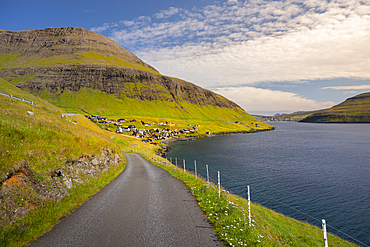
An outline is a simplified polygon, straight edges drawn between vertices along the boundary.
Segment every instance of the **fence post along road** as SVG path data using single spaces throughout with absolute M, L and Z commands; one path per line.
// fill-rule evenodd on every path
M 252 190 L 258 193 L 262 194 L 278 203 L 280 203 L 296 211 L 297 212 L 305 215 L 320 222 L 322 226 L 322 235 L 323 237 L 321 246 L 327 247 L 329 246 L 328 241 L 327 226 L 340 233 L 344 235 L 350 239 L 360 244 L 361 246 L 370 247 L 370 246 L 360 241 L 332 226 L 328 225 L 325 219 L 320 220 L 295 208 L 269 196 L 265 195 L 263 192 L 256 190 Z M 245 186 L 246 185 L 237 186 L 232 188 L 246 188 L 247 199 L 248 205 L 248 227 L 252 227 L 256 226 L 252 222 L 256 223 L 252 220 L 251 207 L 251 189 L 249 185 Z M 221 196 L 222 192 L 229 192 L 227 191 L 221 191 L 221 175 L 220 171 L 217 171 L 217 185 L 214 181 L 214 185 L 217 189 L 219 199 Z M 207 163 L 205 166 L 206 176 L 205 180 L 208 188 L 210 183 L 209 169 L 212 169 Z M 310 246 L 303 242 L 296 236 L 283 227 L 279 225 L 279 226 L 290 234 L 293 237 L 304 246 Z M 194 159 L 194 172 L 196 177 L 198 177 L 197 163 Z M 225 178 L 231 180 L 240 184 L 240 181 L 236 181 L 232 178 Z M 183 170 L 186 171 L 185 166 L 185 159 L 183 159 L 184 166 Z M 267 219 L 271 220 L 271 219 L 266 216 Z M 275 224 L 279 224 L 276 221 Z M 169 159 L 172 160 L 172 157 Z M 216 172 L 216 170 L 213 171 Z M 279 244 L 281 243 L 276 243 Z
M 97 194 L 70 215 L 64 218 L 50 231 L 29 246 L 154 246 L 223 246 L 219 241 L 217 235 L 197 204 L 188 187 L 180 180 L 173 177 L 164 170 L 153 165 L 139 154 L 125 153 L 127 160 L 127 166 L 121 174 Z M 167 161 L 160 160 L 165 164 Z

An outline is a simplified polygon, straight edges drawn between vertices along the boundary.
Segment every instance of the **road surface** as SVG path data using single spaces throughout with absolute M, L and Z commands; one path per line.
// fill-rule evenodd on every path
M 125 154 L 127 159 L 127 167 L 119 176 L 97 194 L 70 215 L 64 218 L 47 233 L 29 246 L 141 246 L 222 246 L 211 226 L 197 205 L 194 198 L 183 182 L 173 177 L 165 171 L 153 165 L 138 154 Z

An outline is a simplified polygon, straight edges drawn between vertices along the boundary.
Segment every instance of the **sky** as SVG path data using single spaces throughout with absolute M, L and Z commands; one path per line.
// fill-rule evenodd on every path
M 217 0 L 164 0 L 160 1 L 148 0 L 127 1 L 127 0 L 82 1 L 76 0 L 53 1 L 29 0 L 0 1 L 0 30 L 30 30 L 54 27 L 79 26 L 111 38 L 165 75 L 180 78 L 220 94 L 237 103 L 250 114 L 267 115 L 324 109 L 342 102 L 347 98 L 366 92 L 370 92 L 370 0 Z

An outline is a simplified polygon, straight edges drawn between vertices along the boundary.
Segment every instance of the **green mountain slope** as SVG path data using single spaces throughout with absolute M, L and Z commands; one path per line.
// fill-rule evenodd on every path
M 70 213 L 98 191 L 122 171 L 125 162 L 117 162 L 116 158 L 121 151 L 132 152 L 132 148 L 149 157 L 154 157 L 154 147 L 135 138 L 106 131 L 99 128 L 89 120 L 82 116 L 73 116 L 61 118 L 63 110 L 34 95 L 20 89 L 0 78 L 0 91 L 28 101 L 32 101 L 37 105 L 33 105 L 0 95 L 0 171 L 0 246 L 26 246 L 32 242 L 38 237 L 49 230 L 62 218 Z M 260 246 L 288 246 L 304 244 L 312 245 L 318 245 L 322 244 L 320 229 L 284 216 L 256 204 L 252 204 L 252 213 L 256 224 L 248 242 Z M 185 174 L 182 169 L 156 163 L 175 176 L 185 181 L 192 191 L 206 214 L 210 216 L 216 212 L 225 211 L 229 203 L 220 204 L 216 201 L 211 205 L 210 200 L 223 200 L 225 196 L 239 207 L 229 209 L 229 216 L 222 222 L 215 223 L 215 218 L 210 219 L 219 235 L 221 240 L 227 243 L 224 233 L 227 227 L 228 238 L 245 238 L 244 232 L 229 230 L 229 225 L 244 218 L 247 209 L 245 200 L 229 194 L 222 194 L 222 199 L 218 198 L 217 190 L 211 185 L 210 191 L 204 194 L 206 198 L 201 199 L 197 187 L 206 188 L 206 183 L 193 175 Z M 333 246 L 355 246 L 347 242 L 329 234 L 329 243 Z M 244 229 L 249 231 L 247 225 Z
M 221 120 L 234 121 L 238 120 L 247 121 L 256 121 L 236 104 L 219 95 L 182 80 L 161 75 L 158 71 L 109 39 L 103 36 L 81 28 L 69 27 L 67 28 L 48 28 L 43 30 L 25 31 L 0 31 L 0 76 L 18 87 L 41 97 L 58 106 L 78 107 L 90 112 L 101 115 L 134 115 L 160 117 L 169 117 L 182 119 Z M 99 106 L 104 103 L 104 107 Z
M 341 103 L 328 109 L 318 112 L 308 116 L 300 121 L 305 122 L 328 123 L 370 123 L 370 93 L 364 93 L 359 95 L 352 97 Z
M 100 189 L 124 168 L 124 159 L 120 145 L 107 135 L 93 129 L 87 130 L 82 124 L 85 118 L 81 116 L 81 120 L 76 121 L 70 118 L 62 117 L 63 111 L 57 107 L 33 95 L 21 90 L 0 78 L 0 92 L 29 101 L 33 101 L 36 106 L 0 94 L 0 234 L 0 246 L 13 245 L 20 238 L 32 239 L 49 229 L 62 217 L 69 213 L 71 209 L 77 207 Z M 20 230 L 21 225 L 27 225 L 24 230 Z

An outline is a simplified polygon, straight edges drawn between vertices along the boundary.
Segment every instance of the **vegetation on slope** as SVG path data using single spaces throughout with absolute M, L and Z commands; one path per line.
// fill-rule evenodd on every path
M 310 115 L 302 120 L 302 122 L 330 123 L 370 123 L 370 93 L 364 93 L 359 95 L 358 95 L 348 99 L 342 103 L 325 110 Z
M 187 102 L 171 102 L 159 100 L 141 100 L 136 98 L 122 97 L 122 99 L 118 99 L 112 95 L 107 94 L 98 90 L 84 88 L 75 93 L 67 89 L 62 93 L 57 92 L 52 94 L 45 90 L 39 96 L 46 99 L 50 102 L 62 108 L 65 107 L 77 107 L 82 109 L 86 112 L 76 109 L 70 108 L 69 110 L 73 112 L 88 113 L 96 115 L 115 116 L 138 116 L 155 117 L 177 119 L 194 119 L 208 121 L 234 121 L 241 120 L 254 121 L 256 120 L 241 109 L 231 109 L 219 107 L 211 105 L 201 105 L 191 104 Z
M 89 112 L 101 115 L 135 115 L 151 117 L 160 117 L 180 119 L 192 119 L 220 121 L 256 121 L 236 104 L 219 95 L 182 80 L 161 75 L 155 69 L 109 39 L 103 36 L 84 29 L 72 28 L 48 28 L 43 30 L 25 31 L 0 31 L 0 76 L 16 86 L 39 96 L 58 106 L 77 107 Z
M 121 154 L 122 163 L 113 162 L 112 156 L 122 150 L 121 146 L 122 141 L 118 141 L 102 133 L 100 128 L 92 129 L 88 132 L 82 124 L 75 124 L 72 119 L 61 118 L 62 110 L 57 107 L 19 89 L 0 79 L 0 92 L 8 94 L 34 102 L 36 106 L 0 95 L 0 166 L 0 246 L 22 246 L 48 230 L 63 217 L 88 199 L 121 172 L 124 167 L 124 158 Z M 90 175 L 73 166 L 87 162 L 90 157 L 103 160 L 110 164 L 100 164 L 108 169 Z M 75 121 L 84 122 L 84 117 L 80 121 L 77 116 Z M 73 174 L 68 174 L 69 171 L 80 172 Z
M 139 151 L 153 156 L 157 147 L 142 142 L 137 138 L 106 131 L 81 115 L 69 117 L 70 122 L 60 116 L 64 112 L 59 108 L 31 94 L 25 92 L 0 79 L 0 91 L 35 102 L 37 106 L 0 96 L 0 113 L 3 117 L 0 121 L 0 156 L 0 160 L 3 183 L 1 190 L 8 181 L 17 177 L 20 171 L 25 169 L 33 172 L 29 174 L 36 182 L 47 187 L 51 181 L 50 175 L 53 171 L 65 169 L 67 161 L 92 153 L 100 154 L 101 147 L 128 152 Z M 245 199 L 223 192 L 219 199 L 214 184 L 208 188 L 204 181 L 172 166 L 156 163 L 156 164 L 182 180 L 187 184 L 198 201 L 199 205 L 205 213 L 217 232 L 221 241 L 235 246 L 245 244 L 252 246 L 294 246 L 307 245 L 314 246 L 321 245 L 321 230 L 309 225 L 284 216 L 252 203 L 253 225 L 251 229 L 246 223 L 247 206 Z M 52 200 L 42 202 L 33 199 L 34 192 L 31 187 L 19 186 L 18 190 L 1 196 L 0 201 L 2 206 L 7 206 L 4 199 L 17 203 L 17 208 L 29 207 L 28 214 L 20 216 L 12 223 L 0 230 L 0 246 L 24 246 L 31 242 L 48 230 L 62 218 L 80 205 L 104 186 L 122 171 L 123 165 L 112 166 L 109 171 L 100 175 L 83 178 L 84 183 L 75 183 L 73 187 L 68 189 L 68 193 L 56 203 Z M 221 122 L 221 124 L 209 124 L 207 128 L 215 128 L 214 131 L 221 130 L 222 124 L 226 131 L 237 127 L 243 124 Z M 353 246 L 334 236 L 329 235 L 330 246 Z M 177 120 L 176 125 L 184 126 L 202 121 L 206 124 L 207 120 Z M 147 117 L 145 121 L 152 120 L 160 123 L 161 118 L 153 118 Z M 34 116 L 29 115 L 26 111 L 32 111 Z

